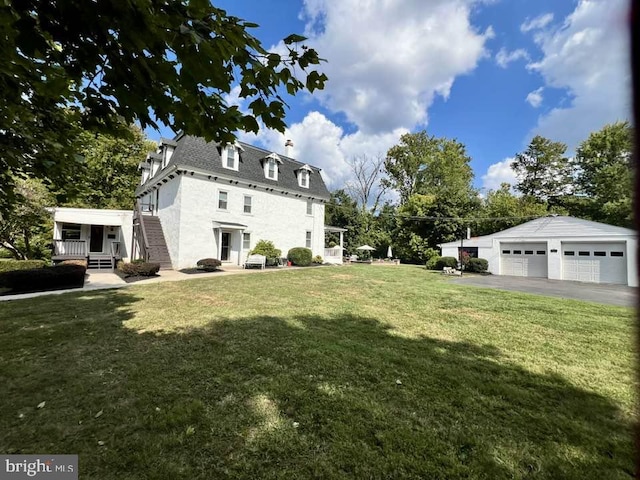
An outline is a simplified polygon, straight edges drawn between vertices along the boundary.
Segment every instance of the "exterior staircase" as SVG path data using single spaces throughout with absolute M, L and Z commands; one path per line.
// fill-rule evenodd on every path
M 145 215 L 140 215 L 139 219 L 144 229 L 148 243 L 147 254 L 147 261 L 153 263 L 159 263 L 162 270 L 172 269 L 172 265 L 161 223 L 159 218 L 155 216 Z

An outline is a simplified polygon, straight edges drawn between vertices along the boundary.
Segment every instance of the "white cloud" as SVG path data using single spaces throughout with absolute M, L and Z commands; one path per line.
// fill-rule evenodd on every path
M 530 64 L 528 68 L 541 74 L 547 86 L 564 89 L 568 92 L 569 102 L 554 109 L 539 118 L 538 123 L 530 135 L 538 134 L 567 143 L 571 149 L 587 137 L 590 132 L 599 129 L 606 123 L 628 118 L 630 114 L 630 73 L 628 64 L 629 52 L 628 29 L 626 23 L 628 2 L 624 0 L 580 0 L 576 8 L 565 20 L 563 26 L 536 33 L 535 39 L 544 54 L 538 62 Z
M 489 166 L 486 174 L 481 177 L 483 184 L 483 188 L 487 190 L 495 190 L 499 189 L 502 183 L 508 183 L 513 187 L 517 182 L 516 175 L 511 166 L 515 158 L 507 158 L 502 161 Z
M 529 60 L 529 56 L 526 50 L 522 49 L 517 49 L 509 53 L 503 46 L 496 55 L 495 59 L 497 64 L 502 68 L 507 68 L 508 64 L 521 59 Z
M 401 135 L 408 132 L 402 128 L 379 134 L 367 134 L 361 131 L 345 134 L 344 130 L 316 110 L 308 113 L 302 121 L 291 125 L 283 134 L 274 130 L 262 129 L 257 135 L 244 133 L 240 134 L 241 140 L 254 144 L 259 144 L 268 149 L 280 153 L 284 153 L 285 140 L 290 139 L 294 142 L 293 156 L 296 160 L 307 163 L 322 169 L 322 175 L 330 190 L 343 187 L 344 183 L 352 174 L 344 159 L 359 155 L 366 155 L 371 156 L 386 155 L 387 150 L 398 142 Z
M 410 128 L 427 123 L 427 110 L 437 95 L 447 98 L 456 77 L 472 71 L 480 59 L 486 56 L 485 41 L 493 36 L 493 29 L 480 33 L 470 24 L 470 12 L 477 0 L 406 0 L 401 4 L 386 0 L 305 0 L 302 18 L 307 22 L 306 31 L 309 41 L 328 62 L 321 69 L 330 77 L 325 90 L 316 94 L 322 103 L 334 112 L 340 111 L 364 133 L 369 134 L 392 131 L 398 128 Z
M 548 24 L 552 22 L 554 18 L 554 13 L 546 13 L 532 19 L 528 19 L 520 26 L 520 30 L 525 33 L 531 31 L 545 28 Z
M 542 91 L 543 93 L 544 87 L 541 87 L 529 93 L 526 98 L 526 102 L 530 104 L 532 107 L 537 108 L 542 104 L 543 98 Z

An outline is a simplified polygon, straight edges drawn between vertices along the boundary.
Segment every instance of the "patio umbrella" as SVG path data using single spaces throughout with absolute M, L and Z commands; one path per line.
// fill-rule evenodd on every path
M 392 258 L 393 254 L 392 256 L 392 248 L 390 244 L 388 247 L 387 254 L 387 258 Z
M 373 251 L 377 250 L 375 248 L 365 244 L 365 245 L 358 247 L 357 246 L 357 250 L 369 251 Z

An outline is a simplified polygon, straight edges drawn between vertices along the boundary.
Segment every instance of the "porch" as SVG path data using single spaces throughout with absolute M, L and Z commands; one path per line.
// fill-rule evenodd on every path
M 344 237 L 343 235 L 347 230 L 343 228 L 324 225 L 325 237 L 324 257 L 323 258 L 326 263 L 339 264 L 343 264 L 344 241 Z M 338 243 L 335 242 L 336 238 L 336 234 L 339 241 Z
M 109 243 L 109 252 L 90 252 L 86 240 L 57 240 L 53 239 L 53 250 L 52 259 L 55 264 L 67 260 L 87 260 L 87 269 L 115 269 L 118 261 L 123 258 L 121 251 L 121 242 L 117 241 L 113 241 Z

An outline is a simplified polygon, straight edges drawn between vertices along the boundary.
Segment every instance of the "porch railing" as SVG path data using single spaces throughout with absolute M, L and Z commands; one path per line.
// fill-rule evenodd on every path
M 332 263 L 342 263 L 342 258 L 343 252 L 342 248 L 338 247 L 332 248 L 324 248 L 324 261 Z
M 54 256 L 87 257 L 87 246 L 85 240 L 53 240 L 54 248 Z

